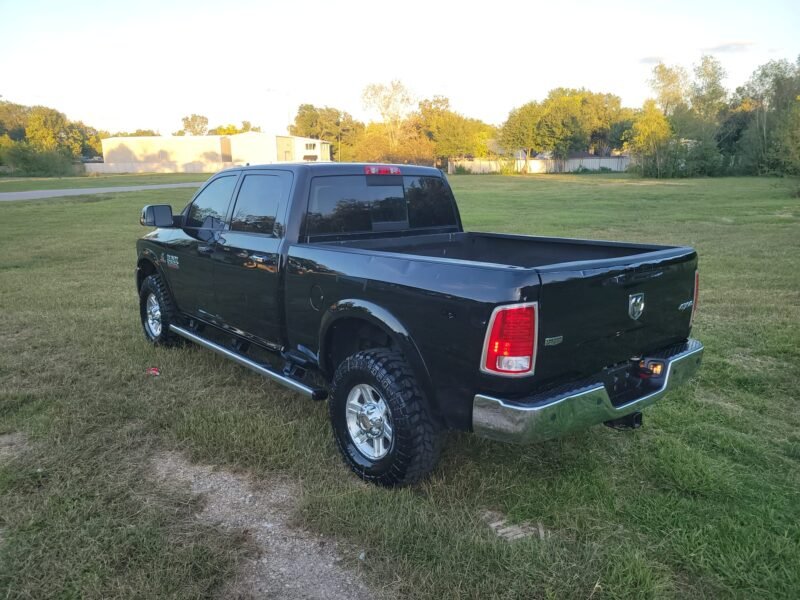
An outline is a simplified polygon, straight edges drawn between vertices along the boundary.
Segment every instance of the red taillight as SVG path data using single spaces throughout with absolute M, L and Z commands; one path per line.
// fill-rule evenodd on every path
M 401 175 L 401 171 L 399 167 L 394 166 L 374 165 L 368 165 L 364 167 L 365 175 Z
M 484 345 L 481 370 L 491 373 L 514 376 L 531 374 L 534 368 L 536 348 L 537 303 L 520 304 L 496 308 L 490 320 Z
M 697 269 L 695 272 L 694 293 L 693 297 L 692 310 L 690 320 L 690 327 L 693 323 L 693 321 L 698 308 L 699 298 L 699 272 Z

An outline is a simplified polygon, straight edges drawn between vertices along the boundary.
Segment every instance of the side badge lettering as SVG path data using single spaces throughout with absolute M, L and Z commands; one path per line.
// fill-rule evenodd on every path
M 166 267 L 173 269 L 179 269 L 179 258 L 178 256 L 166 254 L 165 257 Z
M 563 342 L 563 336 L 552 336 L 554 337 L 549 337 L 545 338 L 544 346 L 555 346 Z

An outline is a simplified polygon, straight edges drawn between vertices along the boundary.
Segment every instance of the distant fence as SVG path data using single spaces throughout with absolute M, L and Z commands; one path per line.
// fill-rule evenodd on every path
M 576 158 L 563 160 L 555 159 L 529 159 L 528 164 L 528 173 L 569 173 L 584 170 L 596 171 L 607 170 L 618 172 L 626 171 L 630 163 L 630 156 L 617 156 L 615 157 L 598 157 Z M 521 173 L 525 171 L 525 161 L 521 159 L 504 161 L 480 159 L 450 159 L 448 163 L 448 174 L 454 174 L 457 168 L 462 168 L 472 173 L 480 174 L 499 173 L 512 169 L 517 172 Z

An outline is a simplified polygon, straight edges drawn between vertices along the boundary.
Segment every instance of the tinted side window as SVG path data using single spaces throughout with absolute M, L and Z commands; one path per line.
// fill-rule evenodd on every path
M 211 229 L 219 229 L 223 227 L 229 202 L 237 179 L 236 175 L 232 175 L 219 178 L 210 183 L 193 202 L 189 210 L 185 227 Z
M 237 197 L 231 222 L 231 230 L 272 235 L 274 228 L 278 207 L 282 198 L 288 196 L 287 180 L 278 176 L 255 174 L 245 176 Z

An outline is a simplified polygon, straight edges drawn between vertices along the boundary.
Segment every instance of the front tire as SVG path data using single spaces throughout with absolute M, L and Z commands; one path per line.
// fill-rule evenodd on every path
M 170 325 L 177 322 L 177 312 L 166 287 L 158 274 L 152 274 L 145 278 L 140 289 L 140 316 L 145 338 L 155 345 L 166 346 L 176 346 L 181 339 L 171 331 Z
M 339 365 L 334 376 L 329 404 L 329 412 L 336 443 L 346 463 L 361 479 L 389 487 L 407 485 L 421 480 L 431 472 L 438 461 L 440 450 L 440 436 L 426 400 L 411 369 L 400 354 L 386 349 L 375 349 L 359 352 L 349 357 Z

